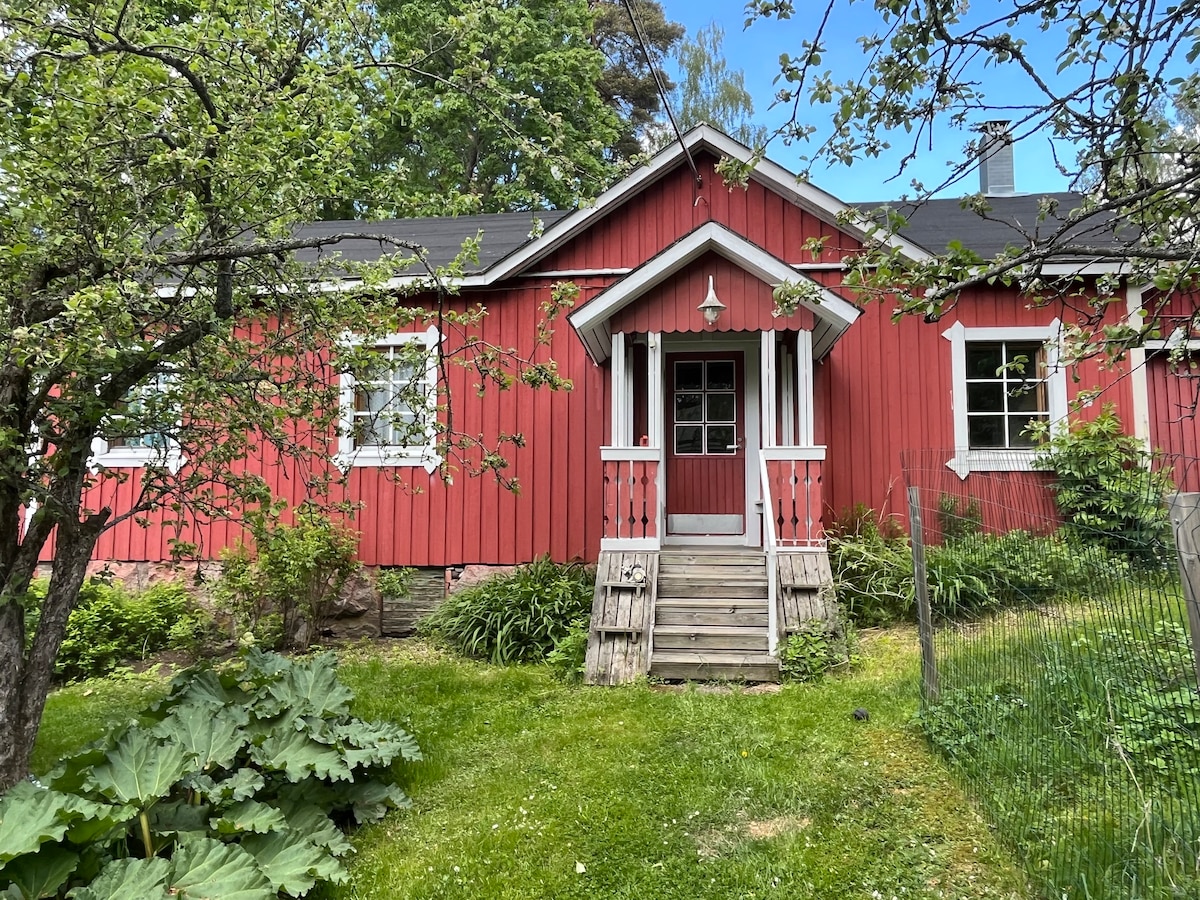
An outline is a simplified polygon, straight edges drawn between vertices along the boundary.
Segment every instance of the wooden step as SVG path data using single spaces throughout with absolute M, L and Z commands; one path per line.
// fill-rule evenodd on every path
M 707 564 L 698 564 L 660 563 L 659 570 L 659 577 L 741 578 L 751 578 L 766 579 L 766 565 L 752 565 L 736 564 L 716 566 Z
M 650 675 L 670 680 L 713 680 L 717 679 L 771 682 L 779 682 L 778 661 L 765 653 L 725 651 L 699 652 L 655 649 L 652 653 Z
M 760 551 L 749 551 L 744 553 L 732 552 L 708 553 L 692 551 L 680 552 L 662 550 L 659 556 L 660 567 L 664 565 L 677 566 L 737 566 L 744 565 L 765 566 L 765 555 Z
M 662 650 L 757 651 L 765 653 L 768 649 L 767 628 L 728 624 L 717 625 L 655 625 L 653 635 L 655 652 Z
M 660 579 L 657 588 L 657 597 L 669 599 L 753 599 L 764 600 L 768 597 L 766 581 L 733 582 L 711 581 L 697 581 L 689 579 Z
M 760 613 L 748 613 L 710 612 L 700 611 L 690 608 L 681 609 L 660 609 L 655 612 L 655 625 L 698 626 L 707 626 L 736 625 L 765 629 L 769 627 L 769 615 L 765 610 Z

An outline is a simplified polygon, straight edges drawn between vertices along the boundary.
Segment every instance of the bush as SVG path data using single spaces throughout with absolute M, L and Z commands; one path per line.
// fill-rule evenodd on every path
M 896 534 L 892 528 L 881 529 L 872 516 L 859 516 L 851 529 L 834 531 L 829 538 L 829 551 L 836 596 L 846 614 L 852 621 L 864 626 L 884 625 L 915 618 L 913 565 L 908 538 L 902 533 Z
M 1126 434 L 1110 403 L 1093 421 L 1073 421 L 1067 431 L 1052 434 L 1041 446 L 1035 462 L 1053 472 L 1056 504 L 1065 520 L 1064 527 L 1082 541 L 1096 541 L 1142 565 L 1158 566 L 1172 544 L 1169 517 L 1164 498 L 1175 489 L 1168 475 L 1153 469 L 1154 458 L 1136 437 Z
M 108 675 L 124 662 L 143 659 L 154 653 L 169 649 L 180 649 L 192 652 L 208 640 L 212 620 L 198 605 L 188 590 L 179 583 L 163 583 L 134 595 L 104 578 L 91 578 L 82 585 L 76 607 L 68 618 L 63 641 L 56 662 L 56 673 L 68 681 Z M 46 582 L 38 580 L 32 584 L 26 598 L 27 642 L 31 642 L 47 587 Z
M 858 662 L 857 649 L 857 631 L 849 621 L 830 622 L 814 619 L 802 630 L 789 635 L 779 650 L 780 669 L 783 680 L 804 682 L 817 681 L 829 672 L 841 668 L 849 669 Z
M 231 616 L 235 639 L 246 644 L 257 644 L 269 648 L 304 649 L 313 643 L 324 630 L 333 605 L 349 577 L 357 571 L 358 534 L 309 509 L 300 508 L 294 525 L 283 524 L 276 519 L 277 509 L 247 514 L 247 525 L 254 539 L 256 554 L 243 544 L 222 552 L 222 574 L 213 592 L 216 603 Z
M 567 682 L 579 682 L 585 673 L 587 648 L 589 635 L 589 618 L 584 616 L 571 622 L 568 632 L 556 641 L 552 650 L 546 655 L 546 661 L 558 677 Z
M 498 575 L 454 593 L 420 623 L 422 632 L 441 637 L 463 654 L 488 659 L 496 663 L 543 660 L 570 631 L 573 622 L 590 614 L 595 572 L 579 564 L 558 565 L 547 556 L 506 574 Z
M 365 722 L 348 714 L 353 695 L 336 677 L 336 663 L 330 654 L 297 661 L 253 651 L 234 671 L 195 670 L 176 678 L 167 697 L 134 722 L 65 761 L 38 781 L 21 781 L 0 799 L 4 840 L 0 850 L 0 897 L 108 898 L 175 897 L 302 897 L 319 882 L 343 882 L 348 876 L 340 859 L 353 849 L 339 826 L 380 820 L 388 809 L 408 805 L 408 798 L 393 781 L 393 762 L 421 760 L 420 748 L 410 734 L 393 724 Z

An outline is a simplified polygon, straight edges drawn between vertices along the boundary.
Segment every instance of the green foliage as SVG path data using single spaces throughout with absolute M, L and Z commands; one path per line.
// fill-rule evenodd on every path
M 1065 431 L 1052 432 L 1039 448 L 1036 463 L 1053 471 L 1055 498 L 1068 530 L 1085 540 L 1093 540 L 1144 565 L 1158 565 L 1172 540 L 1165 498 L 1174 488 L 1168 474 L 1154 470 L 1153 459 L 1137 437 L 1126 434 L 1112 406 L 1108 404 L 1092 421 L 1077 420 Z
M 212 629 L 211 618 L 198 605 L 189 591 L 176 581 L 158 584 L 134 595 L 105 578 L 96 577 L 85 582 L 80 592 L 77 606 L 70 614 L 57 660 L 56 673 L 70 682 L 109 674 L 124 662 L 143 659 L 161 650 L 178 649 L 193 652 L 209 640 Z M 40 617 L 41 602 L 45 598 L 47 583 L 41 580 L 33 582 L 26 596 L 26 639 L 29 646 Z
M 964 538 L 982 531 L 983 526 L 981 509 L 979 500 L 973 497 L 961 498 L 943 492 L 938 498 L 938 523 L 942 537 L 948 541 Z
M 371 822 L 408 800 L 391 779 L 393 762 L 421 760 L 419 746 L 407 732 L 394 725 L 364 722 L 349 715 L 350 692 L 338 679 L 332 654 L 295 661 L 253 650 L 231 671 L 200 669 L 177 676 L 168 695 L 141 717 L 67 760 L 37 783 L 23 781 L 0 799 L 0 895 L 27 898 L 73 896 L 77 898 L 180 897 L 264 898 L 305 895 L 319 881 L 342 881 L 346 874 L 339 858 L 350 849 L 335 822 Z
M 768 132 L 764 126 L 754 124 L 754 102 L 744 83 L 744 72 L 740 70 L 730 71 L 723 50 L 724 29 L 714 21 L 703 27 L 692 37 L 685 36 L 675 51 L 681 77 L 673 93 L 673 110 L 680 128 L 686 130 L 701 123 L 706 123 L 723 131 L 751 148 L 758 148 L 766 142 Z M 675 136 L 673 131 L 663 134 L 667 141 L 674 140 Z
M 573 622 L 590 613 L 594 584 L 594 571 L 579 564 L 556 565 L 548 556 L 506 574 L 498 575 L 452 594 L 422 621 L 422 630 L 442 638 L 465 655 L 487 658 L 496 663 L 542 660 L 570 630 Z
M 814 619 L 800 630 L 789 635 L 779 650 L 781 676 L 788 681 L 808 682 L 820 680 L 825 674 L 839 669 L 850 670 L 860 661 L 857 653 L 858 639 L 857 631 L 850 621 L 839 620 L 832 622 Z
M 913 567 L 907 536 L 884 533 L 868 510 L 860 512 L 851 519 L 849 529 L 845 526 L 830 534 L 829 551 L 837 598 L 850 619 L 862 626 L 876 626 L 915 618 Z
M 320 636 L 336 599 L 346 582 L 360 567 L 356 559 L 358 534 L 308 507 L 297 510 L 294 525 L 278 521 L 275 508 L 247 513 L 248 526 L 255 542 L 255 554 L 243 544 L 222 551 L 222 574 L 214 590 L 214 599 L 231 617 L 236 636 L 242 643 L 293 649 L 307 647 Z
M 390 599 L 402 599 L 407 597 L 411 588 L 415 570 L 409 567 L 396 567 L 378 570 L 375 576 L 375 586 L 381 596 Z
M 589 636 L 589 619 L 584 615 L 571 622 L 568 631 L 556 640 L 552 649 L 546 656 L 546 662 L 557 675 L 565 681 L 570 682 L 580 681 L 585 673 L 586 655 Z

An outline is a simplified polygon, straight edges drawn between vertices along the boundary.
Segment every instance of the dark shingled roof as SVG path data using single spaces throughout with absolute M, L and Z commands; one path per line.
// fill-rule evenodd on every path
M 438 217 L 369 221 L 326 221 L 309 224 L 297 230 L 295 236 L 301 238 L 316 238 L 343 232 L 371 232 L 417 243 L 426 249 L 430 263 L 435 266 L 449 263 L 460 252 L 463 242 L 482 230 L 478 265 L 467 264 L 467 272 L 482 272 L 530 240 L 536 220 L 540 220 L 547 229 L 571 211 L 552 210 L 546 211 L 488 214 L 456 217 Z M 337 253 L 348 260 L 371 261 L 392 249 L 370 240 L 346 240 L 320 251 L 326 255 Z M 318 252 L 314 250 L 297 252 L 297 259 L 311 262 L 317 260 Z M 411 268 L 406 274 L 425 274 Z
M 1057 232 L 1063 219 L 1080 206 L 1083 197 L 1075 192 L 988 197 L 991 209 L 986 219 L 963 205 L 960 199 L 934 199 L 915 206 L 910 202 L 886 201 L 850 204 L 868 216 L 875 215 L 881 207 L 889 207 L 907 219 L 907 224 L 899 232 L 900 236 L 935 254 L 945 251 L 951 241 L 957 241 L 985 258 L 993 257 L 1011 247 L 1028 247 L 1028 236 L 1036 234 L 1048 235 Z M 1108 247 L 1120 245 L 1107 219 L 1077 229 L 1069 236 L 1078 243 Z M 1038 222 L 1039 204 L 1044 196 L 1059 200 L 1057 214 Z

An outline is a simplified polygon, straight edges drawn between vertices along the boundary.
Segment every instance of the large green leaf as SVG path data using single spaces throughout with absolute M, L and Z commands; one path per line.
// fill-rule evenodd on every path
M 151 833 L 165 837 L 194 837 L 207 836 L 209 832 L 209 821 L 212 816 L 212 807 L 207 803 L 194 805 L 181 798 L 156 804 L 148 813 Z
M 10 881 L 19 889 L 21 896 L 29 900 L 55 896 L 74 871 L 79 861 L 79 855 L 57 845 L 45 845 L 36 853 L 23 856 L 12 860 L 0 868 L 0 881 Z
M 221 678 L 211 669 L 197 670 L 182 672 L 173 679 L 170 691 L 167 696 L 150 707 L 150 711 L 163 717 L 179 705 L 188 704 L 212 707 L 222 709 L 237 705 L 239 701 L 244 699 L 240 691 L 228 689 Z
M 339 716 L 348 714 L 353 693 L 336 678 L 336 657 L 330 652 L 309 659 L 304 666 L 292 665 L 266 687 L 269 698 L 264 698 L 256 708 L 260 715 L 270 717 L 287 710 L 297 715 Z
M 109 862 L 91 884 L 71 891 L 68 896 L 75 900 L 144 900 L 168 900 L 171 896 L 166 887 L 172 863 L 162 858 L 142 859 L 124 858 Z
M 292 896 L 302 896 L 310 890 L 318 879 L 339 883 L 346 879 L 346 870 L 327 848 L 315 844 L 304 835 L 289 829 L 266 835 L 249 835 L 241 842 L 241 846 L 254 857 L 260 868 L 278 891 L 283 891 Z
M 236 844 L 227 844 L 211 838 L 202 838 L 181 844 L 172 860 L 171 891 L 186 900 L 275 900 L 277 893 L 256 863 L 253 856 Z
M 61 840 L 67 830 L 69 799 L 61 793 L 38 787 L 24 780 L 11 788 L 0 800 L 0 864 L 25 854 L 32 853 L 44 842 Z
M 345 748 L 344 755 L 351 768 L 370 766 L 388 766 L 397 758 L 415 762 L 423 759 L 419 746 L 411 734 L 395 724 L 380 722 L 366 722 L 356 719 L 333 726 L 333 731 L 339 741 Z
M 144 729 L 131 726 L 120 736 L 105 762 L 95 765 L 86 786 L 120 802 L 146 806 L 167 795 L 187 770 L 184 748 L 174 742 L 160 740 Z
M 175 742 L 183 747 L 188 757 L 189 767 L 205 771 L 229 766 L 248 739 L 243 727 L 249 719 L 244 707 L 224 708 L 215 711 L 207 705 L 189 702 L 176 707 L 171 714 L 154 726 L 152 733 L 158 737 Z
M 390 808 L 409 807 L 411 802 L 402 789 L 396 785 L 375 779 L 352 783 L 348 785 L 336 785 L 339 806 L 349 806 L 357 822 L 363 824 L 381 819 Z
M 293 730 L 277 730 L 269 733 L 258 746 L 251 748 L 251 758 L 266 770 L 284 772 L 289 781 L 297 782 L 312 774 L 332 780 L 352 780 L 352 773 L 339 752 L 329 746 L 317 743 L 304 733 Z
M 213 784 L 207 795 L 215 803 L 231 801 L 238 801 L 254 797 L 266 785 L 266 780 L 263 774 L 256 769 L 246 768 L 239 768 L 228 777 Z
M 234 804 L 224 811 L 220 817 L 213 818 L 210 823 L 211 828 L 221 835 L 230 835 L 240 833 L 267 833 L 285 826 L 285 818 L 282 812 L 275 807 L 255 800 L 244 800 Z
M 116 805 L 94 801 L 80 795 L 68 795 L 66 806 L 69 823 L 66 839 L 77 845 L 82 845 L 99 840 L 116 830 L 124 827 L 136 814 L 136 808 L 126 805 Z
M 352 846 L 343 833 L 320 806 L 294 798 L 281 798 L 280 807 L 286 818 L 289 829 L 304 835 L 307 840 L 327 849 L 336 856 L 342 856 L 351 851 Z M 293 789 L 300 786 L 292 785 Z

